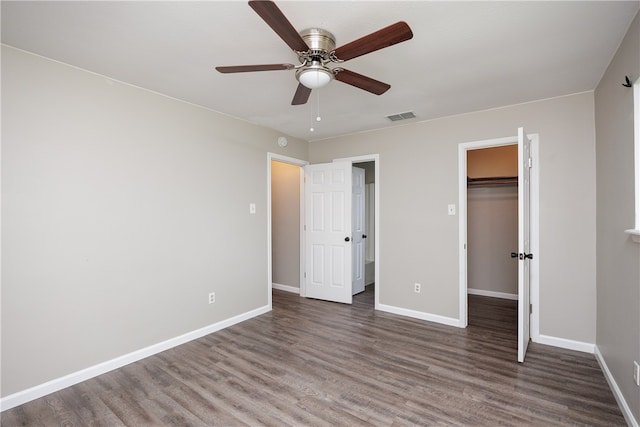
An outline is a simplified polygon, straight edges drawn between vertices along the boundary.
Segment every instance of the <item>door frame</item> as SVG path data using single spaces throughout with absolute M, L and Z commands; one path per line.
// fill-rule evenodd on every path
M 276 153 L 268 152 L 267 155 L 267 246 L 267 290 L 269 311 L 272 309 L 272 284 L 273 280 L 272 261 L 272 186 L 271 188 L 272 172 L 271 163 L 274 161 L 295 165 L 301 168 L 309 163 L 308 161 L 282 155 Z M 299 283 L 300 295 L 304 296 L 304 261 L 305 257 L 304 246 L 304 173 L 300 173 L 300 227 L 300 274 Z
M 460 327 L 467 327 L 468 323 L 467 278 L 467 151 L 472 150 L 518 144 L 517 133 L 515 136 L 462 143 L 458 144 L 459 217 L 459 321 Z M 539 151 L 539 134 L 527 134 L 526 136 L 531 142 L 531 154 L 532 162 L 530 188 L 530 237 L 531 251 L 535 256 L 535 262 L 531 263 L 530 270 L 530 302 L 532 306 L 532 311 L 530 315 L 530 333 L 532 341 L 537 342 L 539 338 L 540 307 L 539 302 L 539 266 L 540 262 L 539 249 L 539 182 L 540 178 Z
M 378 311 L 380 303 L 379 300 L 380 291 L 382 284 L 380 280 L 380 208 L 380 158 L 379 154 L 370 154 L 364 155 L 333 159 L 333 161 L 351 161 L 352 165 L 355 163 L 374 162 L 374 177 L 375 181 L 374 192 L 374 233 L 375 234 L 374 249 L 374 309 Z
M 380 187 L 380 157 L 378 153 L 358 156 L 334 159 L 332 161 L 348 161 L 352 163 L 374 162 L 374 177 L 375 181 L 374 192 L 374 231 L 375 235 L 374 250 L 374 309 L 378 310 L 380 305 L 379 298 L 381 285 L 380 278 Z M 311 163 L 307 161 L 275 153 L 267 152 L 267 284 L 268 304 L 270 311 L 272 307 L 272 281 L 273 277 L 272 264 L 272 222 L 271 161 L 277 161 L 302 167 Z M 300 265 L 299 294 L 305 297 L 304 270 L 305 265 L 304 214 L 304 176 L 302 172 L 300 180 Z

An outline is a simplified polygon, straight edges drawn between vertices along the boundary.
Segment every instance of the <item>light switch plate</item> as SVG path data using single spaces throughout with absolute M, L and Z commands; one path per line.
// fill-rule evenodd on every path
M 448 215 L 450 215 L 451 216 L 456 214 L 456 208 L 455 204 L 449 204 L 448 207 Z
M 250 203 L 249 209 L 250 213 L 251 214 L 255 214 L 256 212 L 256 204 L 254 203 Z

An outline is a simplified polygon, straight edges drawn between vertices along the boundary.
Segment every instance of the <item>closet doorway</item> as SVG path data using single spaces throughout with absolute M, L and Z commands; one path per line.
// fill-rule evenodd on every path
M 467 156 L 467 294 L 512 300 L 518 300 L 518 264 L 510 256 L 510 252 L 517 252 L 518 242 L 518 160 L 517 145 L 505 145 L 505 146 L 468 150 Z
M 526 134 L 523 128 L 517 128 L 517 136 L 463 143 L 458 145 L 459 203 L 459 310 L 460 327 L 468 327 L 469 320 L 468 288 L 472 290 L 469 295 L 480 294 L 497 301 L 507 301 L 517 295 L 517 361 L 523 363 L 529 340 L 537 341 L 539 337 L 540 310 L 539 301 L 539 183 L 540 179 L 539 156 L 539 136 L 535 134 Z M 468 202 L 474 203 L 479 198 L 503 197 L 510 191 L 503 188 L 508 186 L 514 175 L 493 172 L 479 177 L 468 176 L 467 162 L 468 152 L 476 150 L 514 145 L 518 147 L 517 173 L 518 207 L 517 247 L 511 248 L 507 233 L 494 230 L 487 233 L 493 244 L 501 238 L 507 242 L 502 248 L 495 251 L 503 265 L 512 261 L 518 264 L 517 293 L 513 294 L 509 287 L 496 287 L 495 275 L 491 287 L 482 289 L 483 285 L 477 283 L 472 276 L 476 260 L 472 259 L 474 230 L 469 231 L 473 234 L 468 237 Z M 502 187 L 502 194 L 498 196 L 468 196 L 470 186 Z M 510 281 L 509 276 L 505 273 L 506 283 Z M 491 190 L 482 190 L 486 193 L 497 191 Z M 490 152 L 477 151 L 482 155 Z M 484 224 L 485 229 L 490 226 Z
M 517 338 L 518 262 L 510 256 L 511 252 L 517 252 L 518 244 L 518 146 L 514 144 L 497 147 L 483 148 L 467 151 L 467 267 L 468 325 L 487 327 L 504 334 L 504 340 L 516 342 Z

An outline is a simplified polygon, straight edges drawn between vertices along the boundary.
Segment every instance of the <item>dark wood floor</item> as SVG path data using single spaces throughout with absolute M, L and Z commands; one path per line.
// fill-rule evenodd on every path
M 350 306 L 306 299 L 281 291 L 274 291 L 272 312 L 4 412 L 1 426 L 146 425 L 199 426 L 271 425 L 275 426 L 402 425 L 541 425 L 596 425 L 600 426 L 627 425 L 593 356 L 532 343 L 524 365 L 516 363 L 516 311 L 515 302 L 470 296 L 470 327 L 460 329 L 373 311 L 373 291 L 370 287 Z

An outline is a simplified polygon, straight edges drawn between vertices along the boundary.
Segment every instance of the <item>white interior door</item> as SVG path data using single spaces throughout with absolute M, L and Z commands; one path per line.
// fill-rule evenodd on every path
M 323 164 L 308 165 L 304 167 L 305 175 L 305 297 L 351 304 L 352 300 L 352 231 L 352 208 L 352 164 L 348 160 Z
M 530 252 L 530 174 L 531 166 L 530 143 L 523 128 L 518 128 L 518 135 L 518 256 L 519 262 L 518 271 L 518 362 L 524 362 L 525 357 L 530 337 L 530 266 L 533 256 Z
M 366 240 L 365 215 L 365 170 L 354 166 L 352 169 L 352 268 L 352 295 L 365 291 L 365 244 Z

